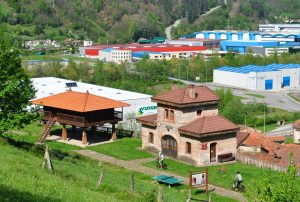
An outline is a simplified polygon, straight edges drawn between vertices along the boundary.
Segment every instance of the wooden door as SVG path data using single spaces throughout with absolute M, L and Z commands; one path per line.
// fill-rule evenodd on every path
M 164 136 L 163 135 L 162 142 L 162 150 L 163 154 L 174 158 L 177 158 L 177 142 L 172 136 L 168 135 Z
M 216 162 L 216 151 L 217 143 L 211 143 L 210 146 L 210 162 Z

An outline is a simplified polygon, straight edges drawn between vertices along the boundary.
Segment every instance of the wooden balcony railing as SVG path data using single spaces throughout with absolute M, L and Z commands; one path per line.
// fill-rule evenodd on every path
M 109 122 L 121 121 L 123 118 L 123 112 L 119 111 L 114 111 L 113 117 L 111 118 L 107 117 L 102 117 L 101 119 L 97 120 L 89 120 L 84 117 L 71 115 L 61 113 L 57 113 L 55 114 L 50 111 L 44 111 L 44 119 L 46 120 L 50 120 L 54 117 L 56 117 L 56 121 L 62 123 L 71 125 L 75 125 L 81 127 L 83 127 L 95 125 L 99 125 Z

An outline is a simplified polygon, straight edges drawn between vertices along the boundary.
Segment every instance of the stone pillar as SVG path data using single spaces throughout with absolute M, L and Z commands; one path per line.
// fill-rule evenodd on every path
M 62 140 L 65 141 L 67 140 L 67 131 L 66 126 L 64 123 L 62 130 Z
M 86 128 L 83 128 L 82 137 L 82 144 L 85 145 L 87 144 L 87 137 Z
M 112 124 L 112 132 L 111 141 L 115 141 L 117 138 L 115 130 L 115 124 Z

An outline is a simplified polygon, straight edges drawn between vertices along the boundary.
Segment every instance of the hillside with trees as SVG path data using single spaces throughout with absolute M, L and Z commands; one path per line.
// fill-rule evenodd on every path
M 140 38 L 149 38 L 164 35 L 164 29 L 174 21 L 185 16 L 192 22 L 200 15 L 212 7 L 216 6 L 219 2 L 218 0 L 189 0 L 185 1 L 177 0 L 79 0 L 66 1 L 64 0 L 0 0 L 0 35 L 5 33 L 19 39 L 52 39 L 61 41 L 67 38 L 84 39 L 90 39 L 99 43 L 124 43 L 138 40 Z
M 200 17 L 191 22 L 187 18 L 178 26 L 174 29 L 172 35 L 176 37 L 186 34 L 190 34 L 197 31 L 208 30 L 258 30 L 259 23 L 271 23 L 300 22 L 300 16 L 299 12 L 300 6 L 300 0 L 227 0 L 227 4 L 222 4 L 222 7 L 209 15 L 204 17 Z

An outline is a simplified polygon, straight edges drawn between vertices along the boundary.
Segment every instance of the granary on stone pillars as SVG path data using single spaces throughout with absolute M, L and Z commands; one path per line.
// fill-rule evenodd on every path
M 157 114 L 147 116 L 139 117 L 138 120 L 142 125 L 142 148 L 154 151 L 162 151 L 165 155 L 187 161 L 196 165 L 207 165 L 225 161 L 233 160 L 236 154 L 236 137 L 239 127 L 230 121 L 218 115 L 218 107 L 219 97 L 206 86 L 195 86 L 191 85 L 185 88 L 177 89 L 173 86 L 171 91 L 157 95 L 152 97 L 152 101 L 157 103 Z
M 67 140 L 68 135 L 67 133 L 66 126 L 68 125 L 72 126 L 73 132 L 75 131 L 76 127 L 82 128 L 82 144 L 87 146 L 88 140 L 87 133 L 87 129 L 91 128 L 94 133 L 97 127 L 102 126 L 107 123 L 112 124 L 112 140 L 116 140 L 115 125 L 123 119 L 123 107 L 130 106 L 126 103 L 122 102 L 99 96 L 94 95 L 87 92 L 86 93 L 71 91 L 68 91 L 32 101 L 33 104 L 43 106 L 43 111 L 44 115 L 43 118 L 46 123 L 43 133 L 39 141 L 41 144 L 49 134 L 52 126 L 57 122 L 62 125 L 62 140 Z M 115 108 L 121 109 L 121 111 L 116 111 Z

